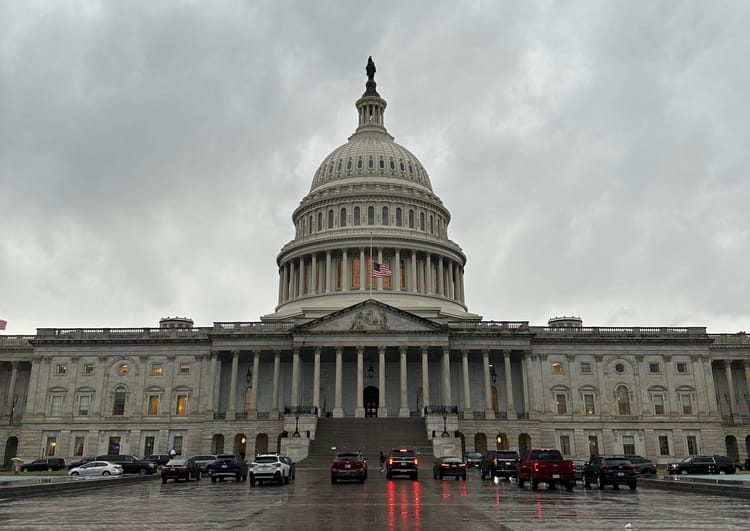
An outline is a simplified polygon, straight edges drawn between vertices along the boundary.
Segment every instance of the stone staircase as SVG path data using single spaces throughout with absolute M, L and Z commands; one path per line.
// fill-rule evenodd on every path
M 420 418 L 320 418 L 317 423 L 316 438 L 310 442 L 308 457 L 298 464 L 298 468 L 328 467 L 334 454 L 341 451 L 361 451 L 374 468 L 379 466 L 379 454 L 381 450 L 387 455 L 390 449 L 407 446 L 417 450 L 425 463 L 431 463 L 433 455 L 432 445 L 428 439 L 424 420 Z

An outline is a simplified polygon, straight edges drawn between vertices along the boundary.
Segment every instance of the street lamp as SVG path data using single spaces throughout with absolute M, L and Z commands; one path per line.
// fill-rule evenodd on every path
M 444 437 L 450 436 L 447 430 L 447 416 L 444 415 L 443 417 L 444 423 L 444 429 L 442 435 Z
M 293 435 L 295 437 L 300 437 L 300 434 L 298 429 L 299 419 L 299 415 L 296 415 L 295 420 L 295 431 Z

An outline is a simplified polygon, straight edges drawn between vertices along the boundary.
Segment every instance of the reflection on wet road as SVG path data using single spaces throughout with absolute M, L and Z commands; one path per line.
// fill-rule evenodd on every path
M 631 529 L 747 529 L 750 521 L 750 506 L 746 500 L 663 491 L 650 488 L 645 480 L 634 493 L 627 489 L 585 490 L 579 487 L 572 492 L 540 490 L 535 492 L 506 481 L 482 481 L 473 470 L 466 482 L 452 479 L 434 480 L 424 470 L 419 482 L 406 479 L 387 480 L 375 469 L 366 483 L 331 484 L 327 469 L 301 469 L 297 473 L 297 480 L 289 485 L 267 485 L 252 487 L 247 483 L 199 481 L 161 484 L 158 479 L 110 488 L 24 500 L 10 499 L 0 501 L 0 528 L 17 529 L 222 529 L 428 530 L 452 528 L 482 530 L 571 529 L 580 530 Z

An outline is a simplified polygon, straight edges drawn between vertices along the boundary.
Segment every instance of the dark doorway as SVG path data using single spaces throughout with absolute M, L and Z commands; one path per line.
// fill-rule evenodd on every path
M 7 467 L 11 464 L 11 458 L 15 457 L 17 456 L 18 438 L 12 436 L 7 439 L 6 444 L 5 454 L 4 456 L 3 465 Z
M 365 410 L 365 417 L 378 417 L 379 394 L 379 389 L 373 386 L 367 386 L 363 391 L 363 399 Z

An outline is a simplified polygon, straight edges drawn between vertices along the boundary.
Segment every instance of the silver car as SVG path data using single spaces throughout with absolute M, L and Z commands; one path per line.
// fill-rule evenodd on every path
M 68 472 L 68 476 L 119 476 L 123 474 L 122 466 L 118 464 L 105 461 L 91 461 L 78 467 L 73 468 Z

